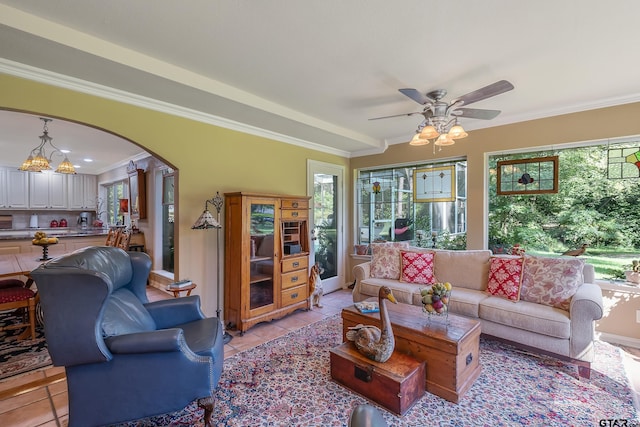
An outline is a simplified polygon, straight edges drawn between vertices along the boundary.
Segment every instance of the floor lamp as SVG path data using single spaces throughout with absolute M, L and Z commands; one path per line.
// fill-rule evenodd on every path
M 205 208 L 203 212 L 191 228 L 194 229 L 208 229 L 215 228 L 216 230 L 217 267 L 217 281 L 216 285 L 217 293 L 217 305 L 216 314 L 220 321 L 223 329 L 224 341 L 225 344 L 232 340 L 232 336 L 225 331 L 224 322 L 221 315 L 220 300 L 221 302 L 221 291 L 220 284 L 221 280 L 220 275 L 221 254 L 220 247 L 220 230 L 222 226 L 220 222 L 220 214 L 223 203 L 223 199 L 217 191 L 214 198 L 206 200 L 205 204 Z M 208 209 L 208 204 L 212 204 L 215 208 L 217 212 L 217 218 L 214 218 L 210 211 Z

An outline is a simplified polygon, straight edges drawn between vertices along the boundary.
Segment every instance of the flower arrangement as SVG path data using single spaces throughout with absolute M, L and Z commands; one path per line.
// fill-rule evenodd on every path
M 423 305 L 423 311 L 429 314 L 440 314 L 442 315 L 447 314 L 450 295 L 452 287 L 448 281 L 444 283 L 435 283 L 430 287 L 421 290 L 422 301 Z

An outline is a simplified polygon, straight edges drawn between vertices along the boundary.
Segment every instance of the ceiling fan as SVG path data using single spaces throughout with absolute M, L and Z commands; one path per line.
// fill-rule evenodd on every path
M 434 145 L 452 145 L 455 139 L 463 138 L 468 135 L 457 122 L 458 117 L 489 120 L 498 116 L 501 111 L 484 109 L 466 108 L 467 105 L 495 96 L 514 89 L 513 85 L 504 79 L 468 93 L 449 102 L 441 101 L 447 93 L 443 88 L 429 92 L 424 95 L 415 89 L 409 88 L 399 89 L 399 91 L 424 107 L 422 111 L 372 118 L 368 120 L 375 120 L 421 114 L 424 118 L 411 142 L 412 145 L 427 145 L 430 139 L 437 138 Z

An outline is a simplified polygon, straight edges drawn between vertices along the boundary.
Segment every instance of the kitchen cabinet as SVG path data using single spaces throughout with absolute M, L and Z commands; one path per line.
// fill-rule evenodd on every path
M 97 177 L 94 175 L 76 174 L 78 175 L 68 175 L 68 209 L 96 209 L 97 201 Z
M 7 172 L 6 168 L 4 168 L 0 167 L 0 208 L 2 208 L 6 207 L 7 201 Z
M 29 208 L 44 208 L 67 209 L 67 175 L 63 174 L 40 172 L 29 172 Z
M 29 208 L 29 173 L 17 170 L 18 169 L 6 169 L 6 189 L 7 199 L 5 207 L 13 209 L 20 208 Z
M 250 193 L 225 193 L 225 261 L 224 318 L 230 328 L 236 328 L 242 333 L 257 323 L 280 318 L 299 309 L 309 309 L 308 268 L 309 264 L 308 197 L 254 194 Z

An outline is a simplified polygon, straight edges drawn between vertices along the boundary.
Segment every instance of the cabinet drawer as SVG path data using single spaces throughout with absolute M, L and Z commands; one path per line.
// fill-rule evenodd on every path
M 282 307 L 287 306 L 304 300 L 308 298 L 308 288 L 305 283 L 305 286 L 300 286 L 289 289 L 282 291 Z
M 288 273 L 282 274 L 281 279 L 281 288 L 286 289 L 308 283 L 307 282 L 307 269 L 300 270 L 294 271 Z
M 296 270 L 302 270 L 303 268 L 306 273 L 308 265 L 308 257 L 297 257 L 299 258 L 285 259 L 282 262 L 282 272 L 285 273 Z
M 308 200 L 285 199 L 281 201 L 281 205 L 282 209 L 299 209 L 304 210 L 308 209 Z
M 283 209 L 281 213 L 281 215 L 282 219 L 286 221 L 287 220 L 304 219 L 308 218 L 308 210 L 304 209 L 293 210 L 289 210 Z

